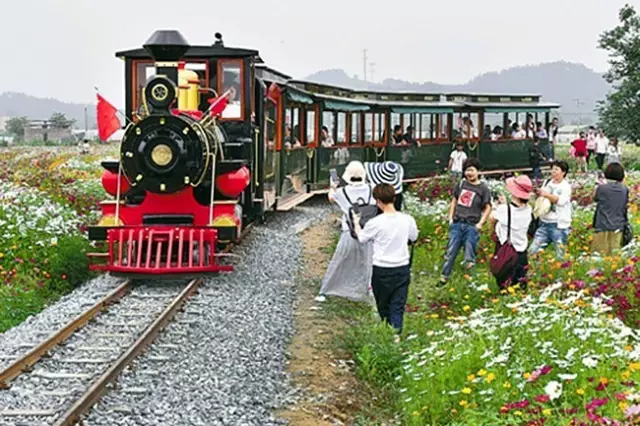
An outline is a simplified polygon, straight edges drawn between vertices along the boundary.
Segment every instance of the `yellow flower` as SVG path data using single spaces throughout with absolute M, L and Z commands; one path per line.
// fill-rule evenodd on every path
M 633 350 L 633 347 L 631 345 L 627 345 L 626 347 L 625 345 L 625 350 L 629 352 Z M 0 254 L 1 256 L 1 252 Z
M 464 406 L 463 407 L 468 405 L 468 402 L 465 400 L 461 400 L 459 403 L 460 406 Z
M 628 371 L 624 371 L 621 375 L 621 377 L 624 379 L 622 380 L 626 380 L 630 377 L 631 373 L 631 372 L 627 370 Z
M 515 411 L 514 414 L 518 416 L 522 416 L 523 414 L 522 412 L 518 410 L 519 411 Z
M 438 314 L 432 314 L 431 317 L 433 319 L 437 319 L 439 318 Z
M 605 377 L 601 377 L 599 381 L 599 383 L 604 384 L 602 385 L 607 385 L 608 383 L 608 379 Z
M 503 387 L 507 389 L 509 389 L 513 386 L 508 382 L 504 382 Z
M 472 393 L 472 390 L 470 388 L 466 387 L 464 388 L 463 388 L 461 392 L 464 394 L 468 394 L 467 395 Z
M 471 374 L 472 375 L 468 375 L 467 378 L 468 381 L 473 381 L 475 379 L 475 375 Z
M 576 390 L 576 393 L 579 395 L 583 395 L 585 394 L 585 390 L 581 388 L 580 388 Z
M 487 371 L 483 369 L 482 369 L 480 370 L 479 370 L 477 374 L 479 375 L 477 376 L 481 376 L 481 377 L 486 375 L 487 373 Z
M 421 414 L 417 411 L 415 411 L 411 414 L 416 417 L 420 415 Z
M 487 383 L 491 383 L 494 379 L 495 381 L 495 374 L 493 373 L 489 373 L 485 380 L 486 380 Z
M 631 371 L 640 371 L 640 362 L 633 362 L 635 363 L 631 363 L 629 367 Z
M 527 372 L 526 371 L 523 375 L 524 379 L 529 379 L 531 376 L 531 374 Z
M 463 308 L 464 311 L 466 312 L 470 311 L 471 308 L 469 307 L 471 306 L 465 305 Z
M 618 406 L 621 411 L 625 411 L 629 406 L 625 401 L 620 401 L 618 405 Z
M 547 417 L 549 417 L 550 416 L 552 412 L 551 409 L 544 409 L 542 412 L 543 415 Z

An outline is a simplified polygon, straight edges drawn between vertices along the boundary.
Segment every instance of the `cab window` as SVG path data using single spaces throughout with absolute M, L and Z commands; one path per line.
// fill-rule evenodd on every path
M 243 79 L 242 72 L 242 62 L 234 60 L 223 60 L 219 62 L 218 83 L 218 93 L 221 95 L 228 92 L 228 97 L 229 101 L 222 115 L 222 119 L 233 120 L 243 120 L 243 109 L 244 96 L 242 84 Z

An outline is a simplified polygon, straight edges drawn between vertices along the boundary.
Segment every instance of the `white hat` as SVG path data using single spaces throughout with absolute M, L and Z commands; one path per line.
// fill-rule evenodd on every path
M 378 184 L 386 183 L 393 186 L 396 194 L 402 193 L 402 182 L 404 175 L 404 171 L 402 166 L 394 162 L 386 161 L 387 162 L 379 163 L 369 162 L 365 163 L 368 177 L 371 183 Z
M 365 184 L 366 173 L 365 169 L 363 165 L 360 161 L 351 161 L 347 166 L 342 176 L 342 179 L 349 184 L 353 184 L 358 185 Z M 352 181 L 352 178 L 359 178 L 359 181 Z

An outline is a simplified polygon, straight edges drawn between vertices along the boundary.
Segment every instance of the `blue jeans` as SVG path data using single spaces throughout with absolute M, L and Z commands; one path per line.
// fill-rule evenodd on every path
M 475 225 L 459 222 L 455 222 L 450 226 L 449 233 L 449 238 L 445 258 L 445 262 L 442 269 L 442 278 L 447 279 L 450 277 L 453 267 L 455 261 L 461 248 L 464 246 L 464 263 L 474 265 L 476 258 L 476 250 L 479 239 L 479 235 Z
M 542 176 L 541 171 L 541 166 L 539 165 L 535 166 L 534 166 L 532 171 L 534 180 L 541 180 Z
M 561 259 L 564 257 L 566 244 L 567 245 L 570 229 L 558 229 L 557 223 L 546 223 L 541 221 L 539 226 L 534 236 L 533 241 L 529 249 L 529 254 L 533 255 L 551 243 L 553 243 L 555 248 L 556 258 Z

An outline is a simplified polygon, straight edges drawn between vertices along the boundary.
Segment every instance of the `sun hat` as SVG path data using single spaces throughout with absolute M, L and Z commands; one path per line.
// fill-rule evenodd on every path
M 533 190 L 533 186 L 532 182 L 528 176 L 524 175 L 521 175 L 516 178 L 512 177 L 507 179 L 506 183 L 507 191 L 515 197 L 526 200 L 530 199 Z
M 374 184 L 381 184 L 385 183 L 393 186 L 396 194 L 402 193 L 402 182 L 404 174 L 403 166 L 391 161 L 387 161 L 382 163 L 366 162 L 365 165 L 369 181 Z
M 348 183 L 358 185 L 365 184 L 366 171 L 363 165 L 360 161 L 351 161 L 346 167 L 345 171 L 342 176 L 343 180 Z M 353 181 L 352 178 L 359 178 L 359 180 Z

